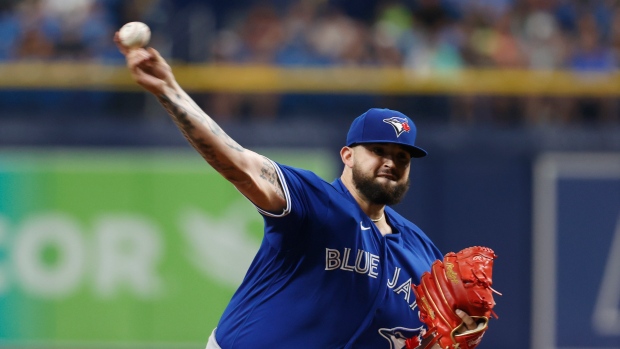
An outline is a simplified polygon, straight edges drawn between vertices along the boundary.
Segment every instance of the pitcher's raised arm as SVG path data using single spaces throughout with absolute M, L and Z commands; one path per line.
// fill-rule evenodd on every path
M 120 44 L 117 32 L 114 39 L 125 58 L 132 77 L 138 84 L 154 95 L 168 112 L 185 137 L 190 143 L 212 167 L 234 185 L 237 189 L 257 206 L 267 212 L 280 213 L 285 207 L 286 203 L 274 163 L 265 157 L 242 147 L 224 132 L 220 126 L 203 111 L 181 87 L 176 81 L 170 66 L 160 54 L 154 48 L 127 48 Z

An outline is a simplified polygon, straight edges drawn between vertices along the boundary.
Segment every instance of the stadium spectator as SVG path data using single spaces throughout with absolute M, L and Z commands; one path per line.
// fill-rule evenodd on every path
M 439 74 L 449 77 L 469 68 L 530 69 L 540 71 L 572 70 L 579 73 L 609 73 L 617 70 L 620 65 L 620 9 L 615 1 L 465 0 L 369 1 L 362 3 L 332 0 L 284 0 L 227 2 L 187 0 L 180 1 L 162 0 L 8 0 L 0 2 L 0 61 L 29 60 L 55 61 L 64 60 L 119 62 L 121 58 L 110 40 L 112 32 L 128 21 L 144 21 L 153 31 L 153 45 L 176 62 L 250 64 L 303 67 L 330 66 L 363 66 L 400 67 L 417 75 Z M 589 121 L 602 122 L 618 120 L 618 98 L 564 98 L 545 96 L 514 97 L 462 96 L 435 96 L 396 96 L 394 108 L 403 109 L 403 104 L 415 104 L 423 119 L 464 123 L 490 123 L 502 125 L 540 125 Z M 221 119 L 240 117 L 272 119 L 282 115 L 283 105 L 293 105 L 297 99 L 275 94 L 213 94 L 195 98 Z M 332 104 L 323 96 L 314 96 L 317 106 Z M 191 18 L 190 23 L 177 18 Z

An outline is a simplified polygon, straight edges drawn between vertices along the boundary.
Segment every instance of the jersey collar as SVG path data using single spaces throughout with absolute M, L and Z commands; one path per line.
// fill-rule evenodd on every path
M 386 235 L 386 238 L 391 239 L 400 239 L 401 233 L 403 228 L 401 224 L 393 219 L 392 208 L 388 206 L 384 208 L 386 219 L 390 219 L 390 224 L 395 231 L 395 233 L 393 234 Z M 331 183 L 331 184 L 336 190 L 344 195 L 359 208 L 359 205 L 348 189 L 344 184 L 340 178 L 338 178 Z

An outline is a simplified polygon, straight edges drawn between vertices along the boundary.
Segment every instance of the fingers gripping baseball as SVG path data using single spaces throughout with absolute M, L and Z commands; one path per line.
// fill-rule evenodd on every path
M 430 328 L 425 336 L 433 338 L 425 348 L 430 348 L 437 342 L 441 348 L 456 349 L 473 349 L 478 345 L 488 327 L 489 316 L 494 315 L 493 309 L 494 305 L 493 293 L 497 293 L 492 287 L 492 264 L 496 256 L 492 250 L 488 248 L 478 246 L 465 249 L 457 253 L 447 253 L 443 261 L 436 260 L 431 267 L 431 271 L 423 273 L 419 286 L 412 286 L 420 312 L 420 319 Z
M 152 48 L 146 49 L 131 49 L 126 56 L 127 64 L 132 76 L 137 83 L 154 94 L 161 94 L 166 86 L 172 87 L 173 83 L 171 68 L 156 50 Z
M 140 47 L 129 48 L 123 45 L 120 41 L 118 31 L 113 38 L 121 54 L 125 55 L 127 67 L 128 67 L 132 77 L 138 84 L 150 92 L 157 95 L 163 93 L 166 87 L 175 88 L 174 76 L 169 65 L 163 58 L 155 48 L 138 48 Z

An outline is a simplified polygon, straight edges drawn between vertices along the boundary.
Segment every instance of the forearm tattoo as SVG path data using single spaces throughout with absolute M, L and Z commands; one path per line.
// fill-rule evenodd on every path
M 266 158 L 264 158 L 263 162 L 263 166 L 261 169 L 261 173 L 260 177 L 270 183 L 274 188 L 277 195 L 282 198 L 285 198 L 279 178 L 273 163 Z
M 219 172 L 231 181 L 235 181 L 234 167 L 218 159 L 216 150 L 212 141 L 202 138 L 196 130 L 196 123 L 202 124 L 208 128 L 214 137 L 218 138 L 229 148 L 242 153 L 246 150 L 232 139 L 189 98 L 180 94 L 175 94 L 174 100 L 163 94 L 158 96 L 158 100 L 170 115 L 185 137 L 191 144 L 215 170 Z

